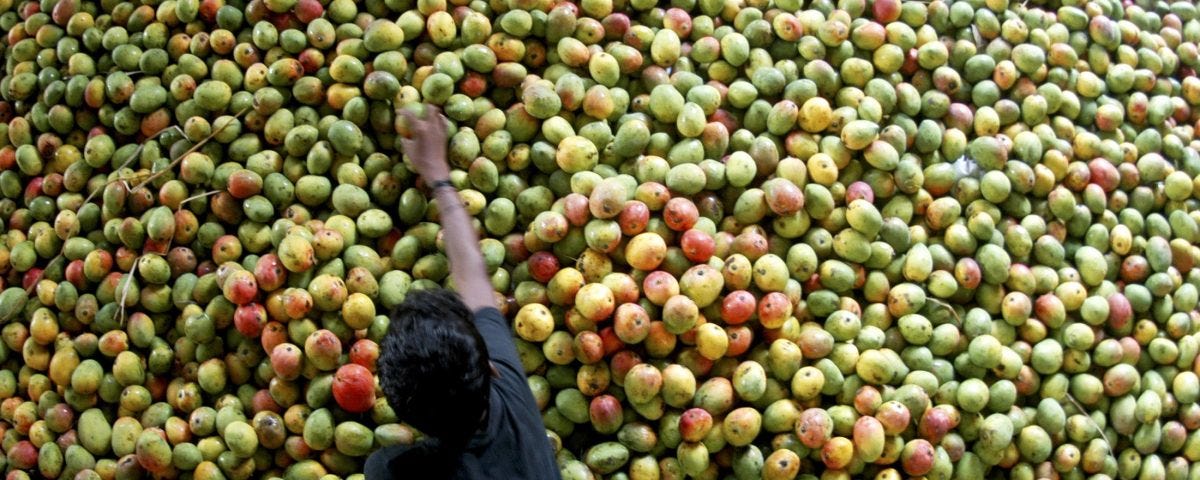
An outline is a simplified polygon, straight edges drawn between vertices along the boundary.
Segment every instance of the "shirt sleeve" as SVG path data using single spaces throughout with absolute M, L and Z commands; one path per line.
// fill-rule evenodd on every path
M 369 456 L 364 466 L 364 473 L 366 480 L 390 480 L 395 477 L 391 470 L 391 461 L 404 451 L 406 447 L 400 446 L 390 446 L 378 450 Z
M 488 307 L 478 310 L 475 314 L 475 324 L 486 345 L 490 358 L 502 375 L 514 373 L 524 379 L 524 369 L 519 359 L 513 339 L 511 330 L 506 320 L 497 308 Z M 505 368 L 511 372 L 504 372 Z

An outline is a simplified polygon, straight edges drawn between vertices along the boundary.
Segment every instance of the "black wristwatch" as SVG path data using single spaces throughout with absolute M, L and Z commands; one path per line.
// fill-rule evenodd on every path
M 445 179 L 429 182 L 429 185 L 432 191 L 436 191 L 441 188 L 447 188 L 456 189 L 454 185 L 449 179 Z

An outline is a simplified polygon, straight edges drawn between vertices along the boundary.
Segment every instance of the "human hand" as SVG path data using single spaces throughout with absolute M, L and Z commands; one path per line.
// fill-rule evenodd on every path
M 420 116 L 409 108 L 400 109 L 400 114 L 407 123 L 407 137 L 402 134 L 401 143 L 404 152 L 409 158 L 415 171 L 428 183 L 449 180 L 449 167 L 446 159 L 447 139 L 447 120 L 437 107 L 430 105 L 423 105 L 424 115 Z

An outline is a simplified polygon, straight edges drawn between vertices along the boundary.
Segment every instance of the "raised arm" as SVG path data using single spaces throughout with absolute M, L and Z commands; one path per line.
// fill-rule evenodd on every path
M 437 200 L 441 224 L 444 231 L 443 239 L 450 264 L 451 275 L 460 296 L 471 311 L 496 306 L 493 290 L 479 246 L 479 240 L 455 188 L 449 183 L 450 173 L 446 158 L 447 140 L 447 120 L 435 106 L 426 105 L 423 119 L 408 109 L 400 109 L 408 124 L 411 137 L 401 138 L 402 146 L 416 171 L 427 185 L 433 189 L 433 196 Z

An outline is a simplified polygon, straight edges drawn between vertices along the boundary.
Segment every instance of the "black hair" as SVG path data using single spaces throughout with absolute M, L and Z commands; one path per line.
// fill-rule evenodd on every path
M 481 419 L 488 406 L 492 370 L 484 341 L 475 326 L 469 309 L 454 292 L 442 289 L 410 291 L 404 301 L 391 312 L 389 329 L 382 343 L 378 366 L 378 374 L 383 392 L 398 419 L 413 426 L 432 439 L 425 439 L 421 449 L 439 458 L 431 458 L 427 466 L 453 467 L 457 456 L 480 426 Z

